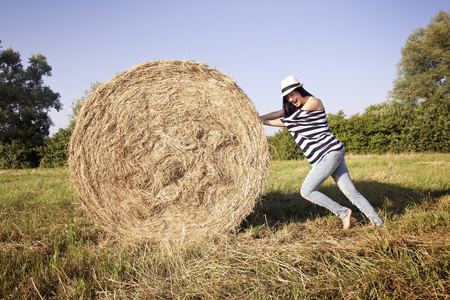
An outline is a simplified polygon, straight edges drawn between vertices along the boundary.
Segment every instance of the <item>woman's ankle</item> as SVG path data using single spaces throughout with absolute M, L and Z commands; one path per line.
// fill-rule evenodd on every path
M 350 209 L 349 208 L 347 216 L 343 219 L 342 218 L 343 226 L 343 230 L 348 230 L 350 227 L 351 218 L 352 210 Z

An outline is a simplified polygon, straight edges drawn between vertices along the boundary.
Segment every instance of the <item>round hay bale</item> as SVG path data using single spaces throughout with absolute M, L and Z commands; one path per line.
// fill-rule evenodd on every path
M 117 75 L 109 81 L 99 86 L 84 102 L 78 116 L 69 147 L 69 163 L 71 178 L 80 200 L 98 224 L 110 232 L 133 238 L 161 239 L 229 232 L 236 228 L 253 209 L 262 193 L 269 162 L 269 155 L 266 137 L 253 104 L 246 95 L 231 78 L 204 64 L 190 61 L 169 60 L 143 63 Z

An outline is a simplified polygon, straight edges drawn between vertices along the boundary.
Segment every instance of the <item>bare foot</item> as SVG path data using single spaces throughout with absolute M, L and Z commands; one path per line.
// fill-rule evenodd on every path
M 348 230 L 350 228 L 350 224 L 352 211 L 350 208 L 347 215 L 343 220 L 342 218 L 343 224 L 343 230 Z

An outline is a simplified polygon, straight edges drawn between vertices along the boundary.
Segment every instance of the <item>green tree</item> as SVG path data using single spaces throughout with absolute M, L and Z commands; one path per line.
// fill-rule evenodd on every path
M 398 77 L 394 83 L 394 87 L 391 93 L 392 98 L 404 101 L 412 101 L 417 103 L 421 100 L 439 100 L 449 96 L 450 89 L 447 83 L 450 72 L 450 16 L 448 12 L 440 11 L 425 28 L 420 28 L 413 32 L 408 38 L 401 52 L 402 56 L 397 66 Z
M 52 122 L 48 114 L 49 110 L 53 108 L 59 111 L 62 107 L 59 94 L 54 92 L 47 86 L 45 86 L 42 78 L 45 76 L 51 76 L 51 68 L 47 61 L 46 57 L 40 54 L 32 54 L 29 59 L 29 65 L 25 70 L 21 62 L 20 54 L 9 47 L 5 50 L 0 52 L 0 145 L 0 156 L 8 154 L 1 149 L 7 149 L 9 157 L 23 160 L 22 163 L 18 162 L 5 162 L 1 165 L 4 168 L 9 166 L 14 167 L 34 167 L 38 165 L 39 161 L 39 153 L 37 148 L 43 145 L 44 138 L 48 136 L 50 127 Z M 15 149 L 20 152 L 20 155 L 13 155 Z
M 450 88 L 448 84 L 448 78 L 450 74 L 450 16 L 448 12 L 440 11 L 425 28 L 419 28 L 409 36 L 401 53 L 402 57 L 398 65 L 398 75 L 391 93 L 391 97 L 396 100 L 405 103 L 411 108 L 410 113 L 414 115 L 412 122 L 405 127 L 405 142 L 410 144 L 410 149 L 416 151 L 450 151 L 450 137 L 448 133 L 450 128 Z

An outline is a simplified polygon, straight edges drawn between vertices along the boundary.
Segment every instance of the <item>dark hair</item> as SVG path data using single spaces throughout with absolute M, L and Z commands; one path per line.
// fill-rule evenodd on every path
M 301 107 L 297 107 L 293 105 L 293 104 L 289 102 L 286 94 L 286 96 L 283 97 L 283 105 L 284 115 L 286 117 L 288 117 L 295 112 L 300 109 L 301 109 Z M 311 94 L 302 87 L 299 87 L 293 90 L 296 91 L 300 93 L 302 97 L 310 96 L 313 97 L 313 95 Z

